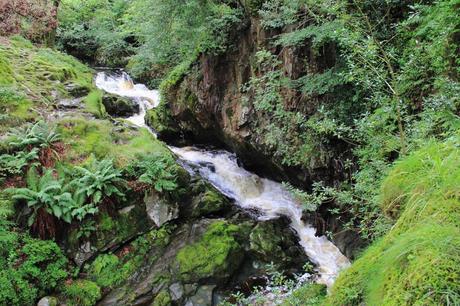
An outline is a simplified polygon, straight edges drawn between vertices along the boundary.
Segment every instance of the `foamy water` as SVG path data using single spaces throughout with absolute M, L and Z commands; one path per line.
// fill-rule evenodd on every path
M 126 119 L 138 126 L 145 126 L 145 119 L 146 111 L 158 106 L 160 102 L 159 90 L 149 90 L 144 84 L 135 84 L 128 74 L 124 72 L 116 73 L 99 72 L 96 76 L 95 81 L 97 87 L 109 93 L 129 98 L 139 105 L 140 112 L 137 114 Z

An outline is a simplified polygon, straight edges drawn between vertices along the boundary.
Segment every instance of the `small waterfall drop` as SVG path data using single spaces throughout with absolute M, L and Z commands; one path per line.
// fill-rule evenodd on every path
M 296 202 L 282 184 L 268 179 L 262 178 L 246 170 L 238 165 L 236 155 L 222 150 L 202 150 L 192 147 L 179 148 L 175 147 L 169 147 L 178 156 L 181 161 L 189 165 L 188 170 L 197 172 L 215 186 L 222 193 L 235 200 L 236 204 L 245 209 L 257 210 L 259 214 L 258 219 L 262 221 L 276 218 L 283 215 L 290 219 L 292 228 L 296 231 L 300 239 L 300 243 L 310 260 L 315 263 L 318 274 L 317 282 L 330 286 L 332 285 L 340 270 L 350 265 L 349 261 L 332 242 L 324 236 L 319 237 L 315 236 L 316 231 L 311 225 L 305 224 L 302 220 L 302 209 L 301 204 Z M 140 105 L 140 113 L 127 119 L 134 124 L 141 127 L 146 127 L 144 117 L 147 110 L 159 105 L 159 92 L 155 90 L 149 90 L 145 85 L 133 83 L 132 79 L 124 72 L 120 74 L 109 74 L 101 72 L 96 75 L 96 83 L 97 87 L 110 93 L 132 98 Z
M 155 107 L 160 103 L 160 95 L 158 90 L 149 90 L 144 84 L 135 84 L 129 75 L 125 71 L 115 72 L 109 72 L 103 71 L 97 73 L 95 80 L 96 86 L 100 89 L 112 94 L 130 98 L 139 105 L 140 112 L 137 114 L 126 119 L 137 126 L 145 126 L 145 119 L 146 111 Z

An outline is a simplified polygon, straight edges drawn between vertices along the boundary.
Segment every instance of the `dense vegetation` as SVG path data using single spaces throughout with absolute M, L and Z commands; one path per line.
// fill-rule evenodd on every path
M 89 239 L 98 231 L 117 226 L 123 236 L 123 228 L 108 216 L 108 211 L 113 215 L 119 205 L 126 202 L 126 195 L 132 192 L 155 190 L 162 192 L 176 190 L 178 169 L 170 153 L 146 130 L 134 130 L 114 126 L 108 119 L 101 101 L 101 96 L 92 83 L 92 71 L 71 57 L 50 49 L 34 47 L 30 42 L 20 37 L 11 37 L 0 44 L 1 63 L 0 94 L 2 113 L 0 123 L 1 138 L 0 147 L 0 241 L 2 248 L 0 282 L 0 305 L 33 305 L 40 298 L 55 291 L 70 305 L 92 305 L 101 298 L 101 289 L 129 276 L 141 262 L 141 256 L 146 250 L 144 237 L 132 243 L 133 252 L 122 258 L 125 270 L 106 276 L 99 275 L 101 268 L 91 268 L 88 279 L 75 279 L 79 268 L 65 256 L 62 246 L 64 239 L 73 238 L 75 243 Z M 68 99 L 76 96 L 82 101 L 82 105 L 73 118 L 46 120 L 42 113 L 52 117 L 58 99 Z M 152 244 L 156 239 L 162 234 L 152 234 Z M 102 257 L 93 264 L 97 266 L 106 257 Z M 96 116 L 101 119 L 88 120 L 87 116 Z M 103 281 L 101 277 L 111 277 L 115 279 Z M 91 98 L 96 93 L 98 98 Z
M 271 282 L 291 288 L 293 293 L 282 302 L 286 305 L 460 305 L 459 255 L 460 251 L 460 133 L 460 0 L 393 1 L 235 0 L 104 0 L 18 1 L 0 7 L 0 35 L 20 34 L 35 42 L 52 46 L 94 64 L 125 68 L 135 77 L 162 89 L 163 102 L 148 119 L 156 123 L 157 131 L 168 130 L 170 117 L 167 97 L 200 63 L 200 59 L 228 54 L 239 47 L 240 32 L 247 30 L 249 23 L 256 23 L 264 33 L 252 57 L 248 81 L 238 91 L 242 98 L 237 103 L 251 106 L 255 114 L 249 128 L 283 166 L 310 171 L 312 164 L 338 147 L 344 148 L 341 163 L 346 179 L 329 184 L 320 180 L 307 187 L 309 194 L 288 185 L 309 212 L 324 207 L 348 228 L 358 233 L 369 246 L 338 279 L 328 295 L 323 286 L 309 284 L 299 288 L 281 274 L 274 273 Z M 168 242 L 171 229 L 168 224 L 141 237 L 131 234 L 132 220 L 118 214 L 137 195 L 151 192 L 177 197 L 181 172 L 169 151 L 145 129 L 132 129 L 121 120 L 110 118 L 102 103 L 103 93 L 92 84 L 93 71 L 73 58 L 53 49 L 39 48 L 20 36 L 0 38 L 0 297 L 0 305 L 31 305 L 47 294 L 56 294 L 70 305 L 93 305 L 105 294 L 133 275 L 141 265 L 152 244 L 162 247 Z M 217 221 L 209 226 L 200 239 L 182 248 L 173 258 L 181 278 L 185 281 L 227 271 L 241 248 L 237 239 L 239 227 L 225 221 Z M 69 260 L 62 246 L 110 234 L 115 230 L 131 244 L 116 253 L 106 251 L 84 266 Z M 289 75 L 283 57 L 286 50 L 309 53 L 297 65 L 311 66 L 309 59 L 326 59 L 327 63 L 292 79 Z M 72 118 L 59 119 L 57 100 L 79 98 L 83 104 Z M 153 305 L 168 305 L 172 302 L 168 291 L 161 290 Z M 286 105 L 288 95 L 296 97 L 300 105 Z M 240 296 L 239 304 L 255 303 Z M 211 203 L 216 196 L 207 190 Z

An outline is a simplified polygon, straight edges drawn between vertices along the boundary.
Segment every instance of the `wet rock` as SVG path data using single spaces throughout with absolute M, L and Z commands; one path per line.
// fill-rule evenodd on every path
M 188 306 L 212 306 L 213 291 L 216 286 L 214 285 L 205 285 L 200 287 L 199 287 L 195 295 L 188 299 L 185 305 Z
M 163 199 L 159 197 L 158 193 L 154 192 L 151 192 L 145 196 L 144 200 L 149 218 L 154 222 L 157 227 L 160 227 L 167 222 L 177 219 L 179 215 L 179 211 L 178 204 L 168 202 Z
M 139 105 L 130 99 L 129 98 L 121 97 L 116 95 L 105 93 L 102 99 L 102 102 L 108 114 L 115 117 L 129 117 L 138 113 L 139 113 L 140 109 Z
M 229 211 L 231 205 L 227 199 L 221 194 L 211 188 L 195 197 L 192 202 L 192 216 L 195 217 L 204 216 L 208 216 L 213 214 L 217 214 L 221 212 Z
M 302 266 L 309 261 L 303 250 L 299 244 L 299 239 L 296 233 L 291 229 L 289 220 L 285 217 L 282 217 L 278 219 L 259 223 L 254 227 L 249 235 L 249 249 L 258 262 L 265 264 L 272 262 L 276 265 L 283 269 L 296 269 Z
M 45 297 L 44 297 L 38 301 L 37 306 L 57 306 L 58 304 L 58 299 L 56 297 L 49 296 Z

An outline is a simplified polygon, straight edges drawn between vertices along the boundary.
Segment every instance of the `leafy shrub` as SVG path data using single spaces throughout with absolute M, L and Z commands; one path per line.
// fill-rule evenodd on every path
M 101 297 L 101 291 L 97 284 L 91 281 L 85 280 L 78 280 L 73 282 L 70 284 L 66 284 L 63 290 L 63 293 L 67 299 L 67 305 L 72 306 L 94 306 Z
M 50 226 L 49 224 L 42 224 L 42 222 L 48 222 L 43 218 L 37 218 L 39 213 L 43 210 L 59 219 L 62 219 L 70 224 L 72 218 L 71 211 L 71 203 L 68 202 L 71 197 L 69 193 L 63 191 L 63 180 L 58 180 L 54 178 L 52 170 L 46 171 L 43 176 L 39 176 L 35 166 L 28 171 L 27 178 L 27 188 L 16 188 L 10 189 L 13 199 L 18 200 L 25 200 L 28 206 L 34 210 L 28 221 L 29 226 L 35 223 L 40 228 Z
M 14 176 L 22 174 L 22 170 L 27 166 L 35 166 L 38 164 L 34 161 L 37 161 L 39 157 L 38 154 L 38 150 L 35 148 L 28 152 L 20 151 L 14 155 L 4 154 L 0 156 L 0 178 L 6 177 L 10 175 Z

